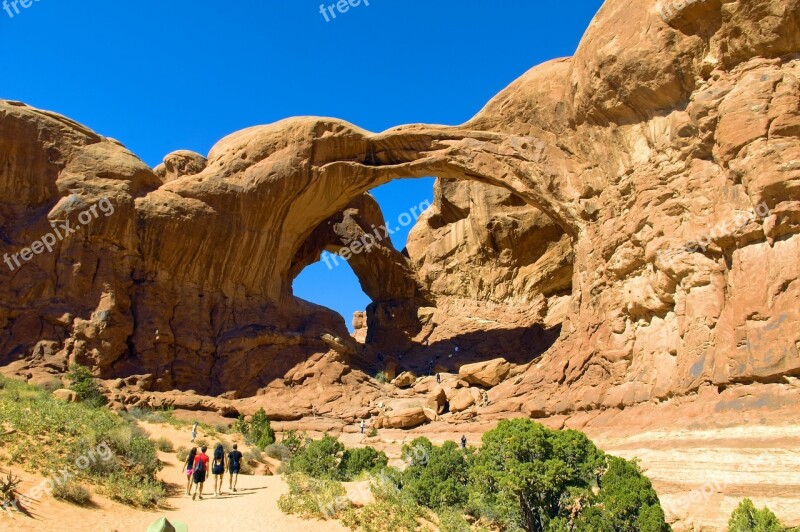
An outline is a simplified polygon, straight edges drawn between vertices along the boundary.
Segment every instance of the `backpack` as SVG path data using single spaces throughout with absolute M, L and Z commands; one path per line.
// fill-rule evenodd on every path
M 204 472 L 205 470 L 205 466 L 203 461 L 201 460 L 196 460 L 194 467 L 194 471 L 199 472 Z

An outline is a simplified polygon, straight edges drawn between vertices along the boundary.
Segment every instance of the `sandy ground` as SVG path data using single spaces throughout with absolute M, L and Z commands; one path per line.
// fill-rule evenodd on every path
M 264 531 L 297 532 L 320 531 L 347 531 L 339 522 L 308 521 L 283 514 L 277 506 L 278 497 L 287 491 L 287 486 L 280 476 L 239 476 L 237 493 L 228 491 L 226 477 L 222 496 L 215 498 L 213 494 L 213 480 L 204 486 L 205 499 L 195 501 L 184 495 L 186 477 L 183 473 L 174 453 L 160 453 L 160 457 L 165 463 L 165 468 L 160 474 L 161 478 L 175 485 L 177 495 L 169 498 L 164 509 L 150 511 L 133 509 L 113 502 L 97 494 L 93 496 L 94 507 L 87 509 L 58 501 L 46 496 L 39 501 L 25 504 L 32 516 L 0 514 L 0 530 L 12 530 L 22 532 L 56 530 L 63 532 L 144 532 L 150 524 L 162 516 L 187 523 L 189 532 Z M 153 438 L 166 437 L 177 447 L 190 445 L 188 430 L 179 431 L 170 426 L 143 424 Z M 41 478 L 15 471 L 25 479 L 19 493 L 26 493 L 41 481 Z M 198 438 L 217 442 L 201 433 Z

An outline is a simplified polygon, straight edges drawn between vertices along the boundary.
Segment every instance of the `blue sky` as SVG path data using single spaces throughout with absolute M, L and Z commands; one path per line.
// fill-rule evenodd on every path
M 277 0 L 213 2 L 204 0 L 37 0 L 11 17 L 0 8 L 0 44 L 3 54 L 0 78 L 0 98 L 17 100 L 65 114 L 104 135 L 117 138 L 152 167 L 174 149 L 190 149 L 205 154 L 217 140 L 238 129 L 297 115 L 334 116 L 374 131 L 412 122 L 459 124 L 469 119 L 493 96 L 536 63 L 572 54 L 601 0 L 579 0 L 568 5 L 530 0 L 504 0 L 490 3 L 473 0 L 370 0 L 326 22 L 320 0 Z M 339 311 L 350 325 L 352 313 L 369 303 L 347 266 L 330 269 L 320 262 L 308 268 L 295 282 L 296 295 Z M 432 195 L 432 179 L 397 181 L 373 191 L 390 221 Z M 407 229 L 393 236 L 396 247 L 404 247 Z

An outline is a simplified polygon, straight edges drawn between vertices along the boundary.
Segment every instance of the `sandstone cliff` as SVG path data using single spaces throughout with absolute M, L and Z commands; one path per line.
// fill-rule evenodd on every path
M 457 127 L 410 125 L 375 134 L 332 119 L 296 118 L 238 132 L 220 141 L 206 157 L 184 151 L 171 154 L 154 172 L 123 147 L 63 117 L 12 102 L 0 103 L 1 253 L 23 258 L 0 270 L 0 361 L 14 372 L 62 371 L 69 360 L 91 365 L 102 378 L 123 378 L 145 391 L 187 390 L 230 398 L 264 394 L 275 398 L 302 397 L 280 407 L 306 413 L 315 402 L 343 417 L 376 414 L 377 385 L 365 375 L 379 369 L 378 352 L 400 369 L 419 370 L 458 347 L 460 355 L 436 360 L 448 371 L 474 359 L 506 358 L 516 366 L 476 412 L 487 417 L 520 413 L 537 417 L 625 406 L 756 383 L 784 384 L 800 371 L 798 315 L 800 236 L 800 0 L 694 1 L 664 11 L 653 1 L 608 0 L 594 19 L 575 56 L 536 66 L 490 102 L 472 121 Z M 415 230 L 405 255 L 387 244 L 351 263 L 374 302 L 367 313 L 367 347 L 350 341 L 342 317 L 293 297 L 290 284 L 298 271 L 344 235 L 356 236 L 382 217 L 363 193 L 394 178 L 438 175 L 437 201 Z M 42 252 L 24 250 L 68 221 L 79 230 Z M 83 224 L 80 215 L 102 201 L 114 209 Z

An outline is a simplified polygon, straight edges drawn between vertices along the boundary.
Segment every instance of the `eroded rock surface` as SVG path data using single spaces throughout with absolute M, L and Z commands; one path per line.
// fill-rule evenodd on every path
M 512 365 L 504 379 L 452 421 L 513 415 L 541 417 L 616 408 L 693 396 L 699 388 L 768 383 L 783 385 L 800 370 L 798 319 L 800 228 L 800 0 L 689 2 L 666 12 L 654 1 L 609 0 L 596 16 L 574 56 L 535 67 L 494 98 L 474 119 L 458 127 L 410 125 L 375 134 L 334 119 L 295 118 L 238 132 L 220 141 L 206 157 L 177 151 L 155 173 L 122 146 L 60 116 L 12 102 L 0 102 L 0 250 L 6 263 L 0 270 L 0 360 L 12 372 L 41 379 L 41 372 L 62 372 L 72 360 L 92 366 L 102 378 L 135 378 L 141 392 L 191 391 L 228 400 L 244 397 L 289 401 L 297 413 L 326 413 L 342 419 L 378 415 L 382 389 L 367 377 L 378 370 L 457 373 L 461 365 L 503 357 Z M 438 175 L 436 201 L 420 220 L 404 253 L 387 242 L 350 262 L 374 302 L 360 320 L 366 322 L 365 347 L 350 341 L 342 317 L 292 297 L 291 280 L 324 250 L 342 250 L 342 238 L 361 239 L 382 216 L 365 192 L 394 178 Z M 67 221 L 79 230 L 47 247 L 33 245 Z M 84 224 L 80 216 L 93 207 L 99 214 Z

